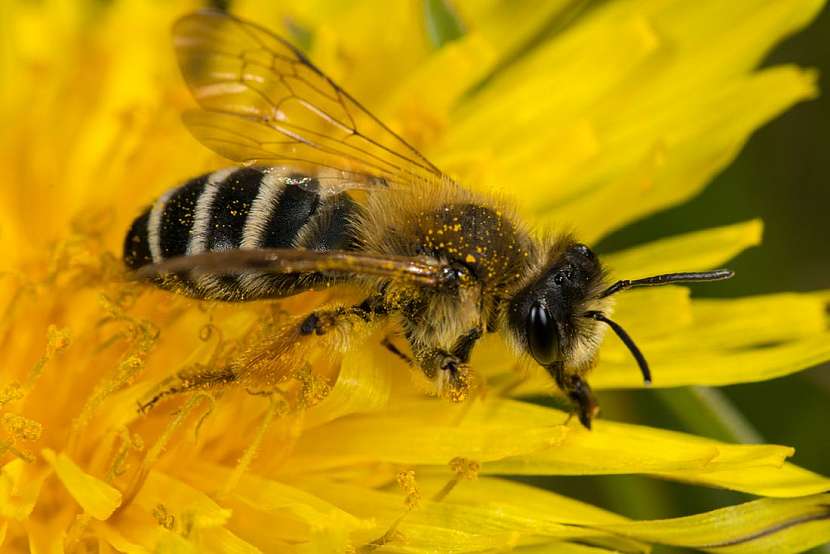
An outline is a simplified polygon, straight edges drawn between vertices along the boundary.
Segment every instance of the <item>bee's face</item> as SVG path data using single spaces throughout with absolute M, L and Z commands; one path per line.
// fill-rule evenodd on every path
M 587 323 L 583 315 L 590 308 L 589 304 L 596 296 L 602 280 L 602 268 L 595 254 L 585 245 L 572 243 L 564 249 L 551 253 L 546 269 L 532 282 L 517 294 L 510 303 L 509 320 L 511 329 L 530 355 L 542 366 L 548 366 L 555 362 L 568 360 L 579 341 L 580 331 L 585 329 Z

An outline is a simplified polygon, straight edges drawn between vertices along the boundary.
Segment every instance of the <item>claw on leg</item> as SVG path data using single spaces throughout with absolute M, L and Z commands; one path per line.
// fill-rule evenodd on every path
M 452 402 L 463 402 L 468 398 L 470 391 L 474 388 L 475 382 L 474 374 L 468 364 L 462 363 L 454 357 L 447 357 L 441 367 L 441 369 L 437 376 L 437 383 L 439 395 L 448 399 Z
M 569 384 L 568 396 L 576 404 L 580 421 L 585 428 L 590 429 L 592 420 L 599 412 L 599 407 L 593 394 L 589 386 L 585 380 L 580 377 L 574 377 Z
M 556 380 L 557 384 L 560 388 L 575 405 L 577 415 L 581 424 L 587 429 L 591 429 L 592 420 L 599 412 L 599 406 L 588 383 L 579 374 L 570 374 L 566 373 L 564 366 L 561 362 L 557 362 L 546 368 Z M 566 423 L 570 420 L 570 415 Z

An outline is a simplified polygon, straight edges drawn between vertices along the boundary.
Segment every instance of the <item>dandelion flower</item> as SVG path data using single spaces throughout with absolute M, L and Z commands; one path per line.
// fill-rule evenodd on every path
M 654 543 L 730 552 L 795 551 L 830 540 L 830 480 L 786 462 L 794 449 L 775 445 L 735 445 L 671 431 L 599 419 L 588 432 L 561 411 L 526 402 L 524 395 L 555 392 L 547 379 L 532 374 L 509 394 L 503 385 L 515 377 L 514 360 L 497 339 L 481 345 L 472 362 L 488 383 L 487 396 L 455 406 L 421 391 L 408 368 L 369 337 L 345 353 L 316 352 L 310 371 L 293 373 L 282 397 L 252 394 L 241 387 L 218 388 L 167 399 L 145 415 L 135 408 L 159 383 L 233 359 L 251 339 L 267 333 L 287 314 L 302 314 L 327 301 L 325 293 L 308 294 L 278 303 L 223 305 L 202 303 L 125 281 L 118 254 L 123 234 L 140 208 L 174 183 L 227 164 L 192 140 L 178 118 L 192 102 L 178 76 L 168 38 L 171 21 L 196 7 L 188 2 L 47 2 L 7 2 L 0 26 L 3 38 L 0 222 L 4 272 L 0 278 L 0 416 L 3 426 L 0 486 L 0 543 L 7 552 L 478 552 L 482 551 L 553 552 L 645 551 Z M 575 16 L 568 2 L 458 2 L 455 25 L 425 27 L 423 12 L 444 7 L 443 2 L 387 2 L 382 18 L 373 2 L 282 2 L 278 8 L 240 1 L 232 11 L 292 37 L 320 67 L 466 186 L 509 194 L 531 222 L 571 226 L 582 240 L 592 242 L 635 219 L 689 199 L 734 157 L 752 131 L 793 104 L 816 95 L 814 74 L 794 66 L 755 69 L 770 45 L 807 24 L 823 4 L 817 0 L 607 2 Z M 826 293 L 769 295 L 731 300 L 692 299 L 683 286 L 631 292 L 619 300 L 617 312 L 659 373 L 655 386 L 724 385 L 784 376 L 830 359 Z M 688 517 L 639 522 L 503 476 L 637 474 L 754 494 L 750 502 Z M 656 241 L 606 257 L 614 275 L 632 277 L 674 270 L 709 270 L 761 241 L 761 222 L 751 221 Z M 607 340 L 590 383 L 597 389 L 641 386 L 624 346 Z

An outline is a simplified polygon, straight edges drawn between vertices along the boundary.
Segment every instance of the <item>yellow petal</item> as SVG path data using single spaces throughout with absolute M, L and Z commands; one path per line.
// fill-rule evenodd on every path
M 810 98 L 816 94 L 815 75 L 788 66 L 764 71 L 722 90 L 697 98 L 694 106 L 666 108 L 665 121 L 660 121 L 643 114 L 638 117 L 672 128 L 621 131 L 618 139 L 607 138 L 616 156 L 628 156 L 630 160 L 607 160 L 609 165 L 624 164 L 630 168 L 623 173 L 585 175 L 587 190 L 549 206 L 543 214 L 559 224 L 573 224 L 582 240 L 592 241 L 632 220 L 688 199 L 702 188 L 715 174 L 735 157 L 751 131 L 798 101 Z M 650 144 L 650 150 L 644 151 L 632 144 Z M 614 146 L 614 140 L 625 141 L 625 145 Z M 627 198 L 624 204 L 619 198 Z
M 349 534 L 355 530 L 372 526 L 340 508 L 304 491 L 280 482 L 250 474 L 243 474 L 223 502 L 233 510 L 233 517 L 228 526 L 236 535 L 254 543 L 269 552 L 283 548 L 287 545 L 307 542 L 331 546 L 332 551 L 342 550 L 348 542 Z M 219 484 L 226 482 L 230 478 L 231 470 L 217 465 L 202 463 L 192 468 L 182 477 L 195 483 L 209 482 Z
M 818 335 L 827 329 L 828 319 L 823 308 L 822 302 L 813 295 L 792 293 L 782 293 L 726 300 L 702 299 L 693 303 L 694 324 L 698 330 L 694 341 L 701 341 L 704 345 L 714 347 L 735 348 L 740 345 L 764 344 Z M 745 338 L 743 342 L 738 342 L 742 334 Z
M 794 453 L 792 448 L 773 445 L 731 445 L 691 435 L 601 420 L 594 421 L 594 429 L 589 432 L 574 423 L 560 446 L 531 454 L 482 463 L 482 474 L 553 475 L 635 473 L 651 473 L 677 480 L 701 483 L 761 495 L 790 497 L 830 490 L 830 480 L 783 461 Z M 520 426 L 538 425 L 540 421 L 556 421 L 567 416 L 559 411 L 514 401 L 495 401 L 480 412 L 470 410 L 474 422 L 478 413 L 490 418 L 507 419 Z
M 563 524 L 613 523 L 625 521 L 627 518 L 586 503 L 576 500 L 536 487 L 505 479 L 483 476 L 471 481 L 462 481 L 443 501 L 457 505 L 481 506 L 493 511 L 493 515 L 503 510 L 508 514 L 516 513 L 528 518 L 551 519 Z M 437 491 L 445 483 L 437 476 L 437 470 L 424 477 L 418 477 L 418 484 L 428 491 L 433 490 Z
M 759 495 L 785 498 L 803 496 L 830 491 L 830 479 L 786 462 L 782 467 L 766 466 L 744 468 L 739 471 L 704 471 L 698 472 L 692 471 L 684 474 L 664 473 L 659 475 L 673 479 L 732 489 Z
M 166 521 L 159 521 L 155 514 L 148 513 L 142 508 L 129 504 L 125 509 L 118 512 L 117 517 L 105 522 L 93 522 L 91 526 L 96 532 L 100 532 L 102 538 L 117 551 L 121 551 L 139 554 L 161 552 L 171 552 L 185 554 L 196 554 L 200 547 L 189 538 L 194 534 L 187 529 L 186 514 L 184 520 L 175 517 L 169 518 L 170 514 L 164 514 L 170 519 Z
M 11 519 L 22 520 L 29 516 L 34 508 L 45 480 L 51 473 L 51 468 L 42 466 L 34 466 L 26 463 L 20 459 L 14 459 L 3 466 L 0 476 L 0 516 Z
M 529 546 L 522 546 L 510 551 L 519 554 L 546 554 L 550 553 L 565 554 L 602 554 L 618 552 L 618 550 L 595 547 L 577 543 L 561 542 L 547 542 Z
M 804 551 L 830 540 L 830 495 L 825 494 L 795 499 L 763 499 L 688 517 L 662 520 L 634 522 L 597 526 L 628 537 L 709 551 L 737 553 L 780 552 Z
M 391 390 L 390 373 L 380 366 L 372 356 L 368 348 L 358 346 L 344 356 L 336 383 L 327 397 L 309 412 L 303 423 L 309 428 L 352 413 L 363 413 L 376 411 L 388 405 Z
M 222 507 L 200 490 L 191 487 L 179 480 L 158 471 L 152 471 L 148 476 L 141 490 L 134 500 L 134 504 L 141 507 L 148 513 L 153 513 L 160 505 L 164 507 L 165 512 L 175 516 L 184 514 L 188 521 L 188 526 L 194 528 L 207 528 L 222 527 L 231 515 L 231 511 Z
M 231 492 L 231 497 L 265 512 L 284 510 L 291 511 L 310 524 L 320 528 L 339 525 L 354 527 L 362 525 L 359 519 L 305 491 L 281 482 L 245 473 Z M 203 463 L 193 468 L 196 477 L 191 477 L 195 481 L 203 479 L 219 483 L 230 477 L 231 470 L 218 465 Z
M 86 512 L 96 519 L 103 520 L 107 519 L 121 503 L 121 493 L 115 488 L 85 472 L 79 467 L 64 453 L 55 454 L 51 449 L 43 449 L 42 454 L 43 458 L 51 465 L 57 476 L 70 494 Z
M 830 333 L 822 333 L 775 345 L 736 351 L 731 351 L 726 348 L 697 353 L 689 350 L 671 350 L 666 343 L 666 350 L 650 349 L 647 342 L 640 345 L 648 357 L 654 373 L 653 386 L 664 387 L 690 385 L 723 385 L 766 380 L 790 374 L 822 363 L 830 359 Z M 618 350 L 618 360 L 603 359 L 590 381 L 597 388 L 622 388 L 643 387 L 642 378 L 638 375 L 636 365 L 625 359 L 626 353 Z M 735 346 L 739 348 L 745 347 L 747 340 L 742 340 Z M 535 389 L 541 388 L 537 382 Z
M 167 530 L 163 528 L 159 534 L 159 538 L 153 550 L 155 552 L 169 552 L 172 554 L 196 554 L 200 552 L 199 547 L 185 537 Z
M 388 414 L 349 418 L 322 426 L 302 438 L 284 467 L 287 472 L 298 473 L 350 465 L 360 462 L 444 465 L 458 456 L 482 461 L 482 473 L 533 475 L 566 474 L 671 473 L 673 478 L 693 477 L 702 473 L 719 472 L 720 486 L 753 491 L 764 489 L 764 484 L 741 481 L 740 472 L 749 468 L 764 467 L 779 468 L 793 452 L 791 448 L 773 445 L 731 445 L 689 435 L 633 425 L 597 420 L 592 431 L 587 431 L 573 421 L 566 427 L 561 425 L 569 416 L 560 411 L 521 402 L 490 398 L 469 406 L 452 406 L 436 399 L 398 403 Z
M 607 421 L 596 420 L 592 431 L 587 431 L 573 421 L 569 427 L 569 432 L 560 446 L 537 452 L 483 463 L 481 472 L 489 474 L 560 475 L 673 472 L 681 473 L 707 470 L 733 470 L 737 472 L 745 468 L 764 466 L 780 467 L 793 450 L 787 447 L 772 445 L 730 445 L 679 433 Z M 560 411 L 534 406 L 523 406 L 521 411 L 529 416 L 525 425 L 540 418 L 558 421 L 567 416 Z M 515 403 L 503 402 L 508 406 L 507 413 L 517 413 L 512 408 Z
M 203 530 L 199 534 L 199 552 L 212 552 L 218 554 L 259 554 L 263 551 L 238 537 L 227 529 L 221 528 L 212 528 Z
M 71 512 L 65 511 L 61 513 L 54 513 L 52 517 L 40 519 L 29 518 L 22 522 L 21 527 L 25 530 L 28 540 L 28 547 L 25 551 L 31 554 L 63 554 L 64 550 L 65 533 L 71 522 L 72 516 Z M 17 541 L 16 548 L 10 551 L 21 551 L 22 542 Z
M 448 479 L 436 477 L 437 471 L 424 479 L 416 469 L 416 480 L 423 499 L 407 514 L 402 493 L 392 490 L 370 490 L 349 484 L 314 479 L 307 482 L 308 488 L 320 496 L 345 507 L 350 512 L 378 519 L 377 527 L 354 534 L 355 543 L 362 544 L 378 538 L 406 512 L 398 527 L 403 537 L 390 543 L 391 548 L 411 548 L 415 551 L 446 551 L 470 552 L 510 547 L 537 542 L 543 537 L 589 541 L 599 539 L 614 540 L 614 536 L 588 527 L 595 522 L 621 522 L 623 518 L 564 497 L 528 486 L 489 478 L 458 483 L 451 493 L 442 502 L 429 499 L 446 484 Z M 633 544 L 624 539 L 616 542 L 622 547 Z
M 563 418 L 556 418 L 531 426 L 516 425 L 513 421 L 491 419 L 474 423 L 478 413 L 487 408 L 477 405 L 470 407 L 470 419 L 459 420 L 465 407 L 449 406 L 444 400 L 424 399 L 405 410 L 397 410 L 390 414 L 376 414 L 341 419 L 303 434 L 285 467 L 286 471 L 296 472 L 373 461 L 407 464 L 445 464 L 457 456 L 479 460 L 494 460 L 508 456 L 550 448 L 560 443 L 567 430 L 560 424 Z
M 631 279 L 665 273 L 685 271 L 700 271 L 720 266 L 747 248 L 758 245 L 761 241 L 763 225 L 759 219 L 746 222 L 714 228 L 659 240 L 621 252 L 610 254 L 603 258 L 603 263 L 613 271 L 615 277 Z
M 596 145 L 588 141 L 589 148 L 568 148 L 572 142 L 563 136 L 579 128 L 581 109 L 595 102 L 608 87 L 613 85 L 654 49 L 653 34 L 640 16 L 617 18 L 615 24 L 592 17 L 583 21 L 497 76 L 483 91 L 470 99 L 453 116 L 452 124 L 441 144 L 444 151 L 479 149 L 493 156 L 499 175 L 505 177 L 509 167 L 518 168 L 544 145 L 552 146 L 551 141 L 568 151 L 550 150 L 543 165 L 554 172 L 550 182 L 558 181 L 557 177 L 597 153 Z M 533 192 L 548 194 L 548 189 L 535 190 L 523 185 L 518 192 L 523 197 Z M 538 164 L 522 169 L 535 173 L 538 169 Z M 497 186 L 509 190 L 512 184 L 503 182 Z M 531 129 L 534 136 L 520 136 Z M 471 186 L 482 184 L 470 182 Z
M 617 297 L 614 309 L 614 319 L 620 323 L 632 337 L 636 339 L 638 345 L 644 345 L 650 340 L 671 339 L 679 334 L 695 329 L 697 325 L 694 315 L 694 308 L 697 301 L 690 298 L 691 292 L 689 288 L 676 286 L 662 287 L 627 291 Z M 631 360 L 623 356 L 624 351 L 616 341 L 616 337 L 609 333 L 605 336 L 600 355 L 600 362 L 605 364 L 606 360 L 626 363 Z M 653 352 L 642 347 L 650 362 Z
M 390 83 L 400 82 L 425 60 L 432 50 L 422 24 L 423 12 L 418 2 L 396 2 L 385 4 L 383 17 L 377 17 L 377 6 L 371 2 L 357 2 L 349 5 L 333 17 L 321 22 L 316 28 L 310 57 L 334 79 L 360 101 L 368 106 L 381 106 L 388 91 L 378 85 L 378 75 L 383 75 L 385 80 Z M 383 31 L 394 27 L 394 34 Z M 374 40 L 366 40 L 365 36 L 373 36 Z
M 128 540 L 108 523 L 93 522 L 89 527 L 108 544 L 118 552 L 123 552 L 129 554 L 148 554 L 152 551 L 136 543 Z
M 534 35 L 557 14 L 568 7 L 568 2 L 557 0 L 549 2 L 517 2 L 499 3 L 487 9 L 478 9 L 466 19 L 470 27 L 462 37 L 445 45 L 394 87 L 392 95 L 385 104 L 384 112 L 389 114 L 389 121 L 417 145 L 430 154 L 435 142 L 446 129 L 450 112 L 461 97 L 488 75 Z M 437 149 L 434 157 L 443 161 L 443 170 L 452 171 L 455 165 L 445 151 Z M 459 10 L 465 13 L 470 6 L 460 5 Z
M 184 164 L 170 157 L 168 153 L 191 141 L 175 113 L 183 106 L 182 97 L 171 91 L 180 86 L 174 60 L 170 54 L 169 25 L 176 16 L 196 6 L 195 2 L 184 1 L 155 6 L 133 2 L 114 3 L 93 17 L 86 10 L 56 2 L 29 7 L 14 1 L 8 39 L 16 85 L 15 103 L 2 106 L 13 114 L 23 110 L 30 115 L 0 129 L 0 142 L 11 163 L 0 163 L 0 175 L 4 182 L 29 183 L 27 187 L 13 186 L 0 189 L 0 209 L 18 213 L 36 201 L 42 208 L 39 226 L 28 226 L 18 217 L 4 218 L 3 242 L 45 246 L 58 237 L 66 237 L 72 219 L 92 206 L 108 208 L 99 212 L 109 217 L 119 210 L 122 220 L 106 230 L 113 239 L 122 232 L 127 218 L 150 200 L 154 192 L 175 183 L 209 158 L 204 149 L 193 149 Z M 78 64 L 94 61 L 96 80 L 89 82 L 77 79 Z M 11 260 L 31 254 L 18 246 L 8 250 Z M 142 166 L 154 158 L 159 162 L 152 177 Z M 42 151 L 50 151 L 50 163 L 43 163 Z M 131 34 L 135 40 L 123 42 L 124 35 Z M 124 203 L 112 203 L 116 194 Z M 49 183 L 61 182 L 58 188 Z

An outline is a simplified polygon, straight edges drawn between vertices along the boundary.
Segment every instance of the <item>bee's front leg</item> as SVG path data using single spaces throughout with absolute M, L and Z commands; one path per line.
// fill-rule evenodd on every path
M 574 373 L 568 373 L 565 368 L 563 362 L 555 362 L 545 368 L 554 378 L 557 384 L 560 388 L 575 405 L 578 413 L 579 420 L 585 428 L 590 429 L 592 420 L 599 411 L 599 406 L 588 383 L 581 375 Z

